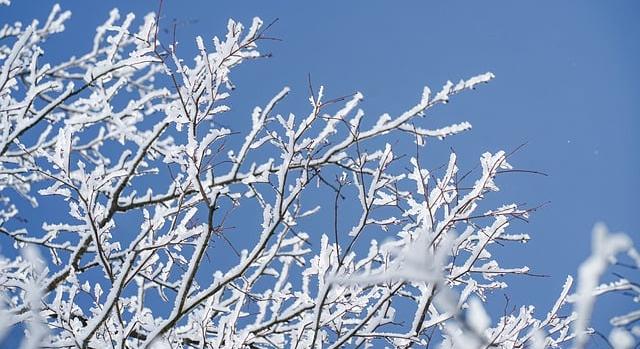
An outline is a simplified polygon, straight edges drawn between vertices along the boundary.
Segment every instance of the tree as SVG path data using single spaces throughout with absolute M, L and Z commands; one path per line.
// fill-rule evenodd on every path
M 310 110 L 303 118 L 276 112 L 290 90 L 285 87 L 263 106 L 254 108 L 247 129 L 230 130 L 217 122 L 230 108 L 224 103 L 233 91 L 230 72 L 245 61 L 262 57 L 257 45 L 268 38 L 269 27 L 256 17 L 248 28 L 230 19 L 225 39 L 213 38 L 213 46 L 198 36 L 196 42 L 199 52 L 192 65 L 183 62 L 174 43 L 167 45 L 158 40 L 158 14 L 148 14 L 136 30 L 132 13 L 122 19 L 116 9 L 96 32 L 92 49 L 58 64 L 43 64 L 43 42 L 63 30 L 70 13 L 55 7 L 44 23 L 5 25 L 1 31 L 0 109 L 2 136 L 0 143 L 0 179 L 2 194 L 0 232 L 12 240 L 23 256 L 0 259 L 0 287 L 3 303 L 1 331 L 26 323 L 25 347 L 199 347 L 274 347 L 411 346 L 537 348 L 560 345 L 575 338 L 575 347 L 584 346 L 594 294 L 624 290 L 639 293 L 636 285 L 626 280 L 598 287 L 599 278 L 614 255 L 625 250 L 640 265 L 630 239 L 623 235 L 610 236 L 601 225 L 595 229 L 594 254 L 580 271 L 578 292 L 570 296 L 573 279 L 569 277 L 555 305 L 542 320 L 535 319 L 532 306 L 524 306 L 492 322 L 483 308 L 487 293 L 507 287 L 503 276 L 529 273 L 529 268 L 502 266 L 491 254 L 492 245 L 527 242 L 529 235 L 507 233 L 512 221 L 524 219 L 536 208 L 510 204 L 487 209 L 484 198 L 499 190 L 495 182 L 501 174 L 515 171 L 505 151 L 481 154 L 478 171 L 460 173 L 455 151 L 441 169 L 427 170 L 421 156 L 425 142 L 469 130 L 467 121 L 431 130 L 424 116 L 432 107 L 494 78 L 490 72 L 454 84 L 449 81 L 435 94 L 426 86 L 416 104 L 400 115 L 384 114 L 371 122 L 360 108 L 361 93 L 329 99 L 309 81 Z M 26 231 L 18 200 L 32 205 L 28 214 L 36 214 L 43 199 L 65 208 L 57 221 L 44 223 L 41 231 Z M 263 215 L 245 221 L 246 245 L 236 247 L 226 236 L 232 217 L 254 217 L 257 210 Z M 632 325 L 639 315 L 633 312 L 616 319 L 619 328 L 612 335 L 612 344 L 622 348 L 634 338 L 621 328 Z M 213 243 L 227 243 L 229 255 L 208 255 Z M 415 153 L 407 158 L 393 151 L 411 146 Z M 405 145 L 389 144 L 390 134 L 400 134 Z M 358 210 L 344 210 L 353 201 Z M 575 301 L 577 313 L 566 308 Z

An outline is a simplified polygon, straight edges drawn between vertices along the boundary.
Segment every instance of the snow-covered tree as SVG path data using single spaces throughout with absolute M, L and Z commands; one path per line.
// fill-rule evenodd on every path
M 490 208 L 485 197 L 496 195 L 500 174 L 514 171 L 504 151 L 482 153 L 476 171 L 460 172 L 455 152 L 441 169 L 428 170 L 422 155 L 425 143 L 460 133 L 472 127 L 467 121 L 434 128 L 429 126 L 429 109 L 495 78 L 489 72 L 431 91 L 427 86 L 405 113 L 369 118 L 360 107 L 362 93 L 328 99 L 322 86 L 316 89 L 309 83 L 309 108 L 300 116 L 279 110 L 290 89 L 284 88 L 254 109 L 245 128 L 229 129 L 217 121 L 231 110 L 225 103 L 233 91 L 231 72 L 243 62 L 263 57 L 257 46 L 268 37 L 268 28 L 258 17 L 247 27 L 230 19 L 224 38 L 194 39 L 199 52 L 191 64 L 179 57 L 176 44 L 158 40 L 158 13 L 147 14 L 141 21 L 113 10 L 96 32 L 90 51 L 76 52 L 62 62 L 48 64 L 42 43 L 61 32 L 70 14 L 55 5 L 46 21 L 2 24 L 0 34 L 0 232 L 22 255 L 0 259 L 0 338 L 13 326 L 25 326 L 24 347 L 85 348 L 274 348 L 349 347 L 536 348 L 585 345 L 594 296 L 614 290 L 639 293 L 637 285 L 625 279 L 598 287 L 600 277 L 617 253 L 627 252 L 638 265 L 640 260 L 628 237 L 608 234 L 604 226 L 595 227 L 593 255 L 580 267 L 577 290 L 572 294 L 573 279 L 569 276 L 555 304 L 541 320 L 534 317 L 533 306 L 523 306 L 492 321 L 483 307 L 488 293 L 507 287 L 504 275 L 529 273 L 529 268 L 503 265 L 491 255 L 493 246 L 525 243 L 530 236 L 508 232 L 513 220 L 526 219 L 534 208 L 511 203 Z M 640 330 L 632 325 L 640 316 L 637 311 L 614 318 L 610 342 L 618 348 L 631 348 Z M 59 209 L 55 219 L 29 230 L 23 216 L 44 215 L 38 205 Z M 227 237 L 230 221 L 242 219 L 243 246 L 236 246 Z M 228 246 L 228 255 L 209 253 L 214 242 Z M 390 135 L 403 139 L 405 145 L 390 144 Z

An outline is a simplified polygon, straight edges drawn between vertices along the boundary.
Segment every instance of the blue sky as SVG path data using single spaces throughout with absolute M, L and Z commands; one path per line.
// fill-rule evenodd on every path
M 470 132 L 426 145 L 424 159 L 442 154 L 452 146 L 470 167 L 484 151 L 511 150 L 524 142 L 528 145 L 510 161 L 519 168 L 542 171 L 550 176 L 512 175 L 499 182 L 503 190 L 501 200 L 530 203 L 531 207 L 547 201 L 551 203 L 534 214 L 529 225 L 517 226 L 533 236 L 531 243 L 503 252 L 510 262 L 530 265 L 534 272 L 552 276 L 511 281 L 512 301 L 517 304 L 532 303 L 544 310 L 551 306 L 567 274 L 575 274 L 577 266 L 589 254 L 591 229 L 596 221 L 605 221 L 613 231 L 626 231 L 638 244 L 640 227 L 637 214 L 640 172 L 639 142 L 640 82 L 640 3 L 633 1 L 532 1 L 526 2 L 504 1 L 402 2 L 364 1 L 269 2 L 255 1 L 218 2 L 165 0 L 162 22 L 167 28 L 175 18 L 182 57 L 189 58 L 195 51 L 194 36 L 223 35 L 229 16 L 248 24 L 254 15 L 269 21 L 279 18 L 270 33 L 283 41 L 263 43 L 262 50 L 273 54 L 272 58 L 246 64 L 232 76 L 238 87 L 232 105 L 236 112 L 246 114 L 256 105 L 261 105 L 286 84 L 294 89 L 285 108 L 301 115 L 307 112 L 307 74 L 317 85 L 324 84 L 329 97 L 361 91 L 366 98 L 363 106 L 370 116 L 404 111 L 417 100 L 425 83 L 436 90 L 449 79 L 454 81 L 491 70 L 497 77 L 492 83 L 454 98 L 448 106 L 435 109 L 428 120 L 439 126 L 467 120 L 475 126 Z M 65 32 L 49 45 L 46 55 L 62 58 L 88 49 L 94 29 L 114 6 L 139 16 L 157 9 L 157 1 L 111 1 L 89 2 L 61 2 L 61 6 L 74 12 Z M 16 1 L 10 9 L 0 9 L 2 20 L 45 18 L 53 1 Z M 607 317 L 630 304 L 615 298 L 605 298 L 597 307 L 596 325 L 604 326 Z

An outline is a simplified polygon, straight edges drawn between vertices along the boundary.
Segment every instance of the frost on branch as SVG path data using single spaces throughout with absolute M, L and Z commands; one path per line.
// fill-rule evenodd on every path
M 562 315 L 573 280 L 569 277 L 556 303 L 543 320 L 535 319 L 532 305 L 494 319 L 483 309 L 489 293 L 507 287 L 505 275 L 529 273 L 527 266 L 504 265 L 491 254 L 494 246 L 528 241 L 529 234 L 509 232 L 514 220 L 526 219 L 532 209 L 509 203 L 490 208 L 484 199 L 498 191 L 498 176 L 512 168 L 504 151 L 481 154 L 478 171 L 460 177 L 457 154 L 452 153 L 442 170 L 428 170 L 418 151 L 404 159 L 405 148 L 393 137 L 423 146 L 428 138 L 439 139 L 471 129 L 465 121 L 431 128 L 428 109 L 493 78 L 490 72 L 454 84 L 448 81 L 433 97 L 429 88 L 404 112 L 369 119 L 361 107 L 362 93 L 328 100 L 323 86 L 309 97 L 311 108 L 301 119 L 292 113 L 279 114 L 280 103 L 290 92 L 286 87 L 245 117 L 247 128 L 221 127 L 217 121 L 232 112 L 226 101 L 232 97 L 232 71 L 246 60 L 261 57 L 258 47 L 267 29 L 257 17 L 248 28 L 230 19 L 224 38 L 195 38 L 196 56 L 189 65 L 178 55 L 178 42 L 167 46 L 158 39 L 158 15 L 150 14 L 141 19 L 112 10 L 97 30 L 90 49 L 55 64 L 45 63 L 47 38 L 62 31 L 70 14 L 55 6 L 45 23 L 7 24 L 0 31 L 0 182 L 0 234 L 26 257 L 0 258 L 0 336 L 17 324 L 25 327 L 29 335 L 25 346 L 149 348 L 330 347 L 391 345 L 402 349 L 413 345 L 476 348 L 491 346 L 507 348 L 558 346 L 587 328 L 576 315 Z M 594 288 L 594 293 L 633 287 L 630 282 Z M 34 229 L 21 215 L 44 216 L 46 221 Z M 613 319 L 617 327 L 636 321 L 637 312 Z M 626 334 L 612 332 L 612 342 L 624 343 Z M 26 201 L 32 208 L 18 210 Z M 54 205 L 56 215 L 45 214 Z
M 592 316 L 594 304 L 598 295 L 611 292 L 627 292 L 633 295 L 636 303 L 640 301 L 640 286 L 624 278 L 608 284 L 599 285 L 600 279 L 611 264 L 615 263 L 618 253 L 627 252 L 632 259 L 637 253 L 633 247 L 631 238 L 623 233 L 610 234 L 606 226 L 602 223 L 597 223 L 593 230 L 592 243 L 592 255 L 580 265 L 578 272 L 578 285 L 577 292 L 568 299 L 574 303 L 577 314 L 577 319 L 574 325 L 576 337 L 574 348 L 583 348 L 587 341 L 589 332 L 588 325 Z M 610 337 L 610 344 L 615 348 L 628 348 L 633 347 L 635 340 L 631 334 L 625 330 L 626 326 L 631 326 L 635 321 L 640 320 L 640 309 L 610 319 L 611 325 L 615 326 Z M 631 330 L 638 336 L 640 328 L 636 326 Z M 640 263 L 636 260 L 635 270 L 640 269 Z

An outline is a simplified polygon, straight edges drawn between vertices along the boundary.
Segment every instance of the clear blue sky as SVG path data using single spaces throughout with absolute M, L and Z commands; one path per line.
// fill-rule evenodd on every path
M 550 307 L 567 274 L 574 274 L 578 265 L 589 254 L 591 229 L 596 221 L 605 221 L 613 231 L 626 231 L 639 243 L 638 201 L 640 108 L 640 1 L 483 1 L 428 2 L 338 1 L 293 2 L 239 1 L 231 2 L 165 0 L 162 22 L 168 29 L 175 18 L 183 57 L 188 58 L 194 51 L 193 36 L 223 35 L 229 16 L 248 24 L 254 15 L 269 21 L 280 18 L 270 33 L 283 41 L 265 43 L 262 50 L 274 53 L 272 58 L 246 64 L 233 76 L 238 87 L 233 107 L 240 114 L 266 101 L 285 84 L 294 88 L 286 108 L 300 115 L 306 113 L 306 76 L 310 73 L 316 85 L 324 84 L 330 97 L 360 91 L 365 95 L 364 109 L 371 115 L 402 111 L 416 101 L 425 83 L 436 90 L 448 79 L 454 81 L 491 70 L 498 77 L 490 84 L 457 97 L 445 108 L 434 110 L 431 126 L 467 120 L 475 126 L 470 132 L 427 146 L 425 154 L 442 152 L 452 146 L 470 166 L 483 151 L 512 150 L 524 141 L 528 145 L 510 161 L 519 168 L 543 171 L 550 176 L 514 175 L 499 182 L 505 191 L 499 195 L 502 200 L 535 204 L 550 201 L 549 205 L 534 214 L 530 224 L 517 226 L 534 236 L 531 243 L 506 253 L 509 262 L 530 265 L 535 273 L 546 274 L 551 278 L 527 278 L 511 282 L 514 304 L 532 303 L 545 310 Z M 157 1 L 62 1 L 61 6 L 74 12 L 65 33 L 47 49 L 51 57 L 64 57 L 88 49 L 95 28 L 113 7 L 141 15 L 157 9 Z M 45 18 L 53 1 L 16 1 L 10 9 L 0 9 L 2 20 Z M 611 298 L 598 303 L 596 325 L 604 326 L 606 317 L 630 305 Z

